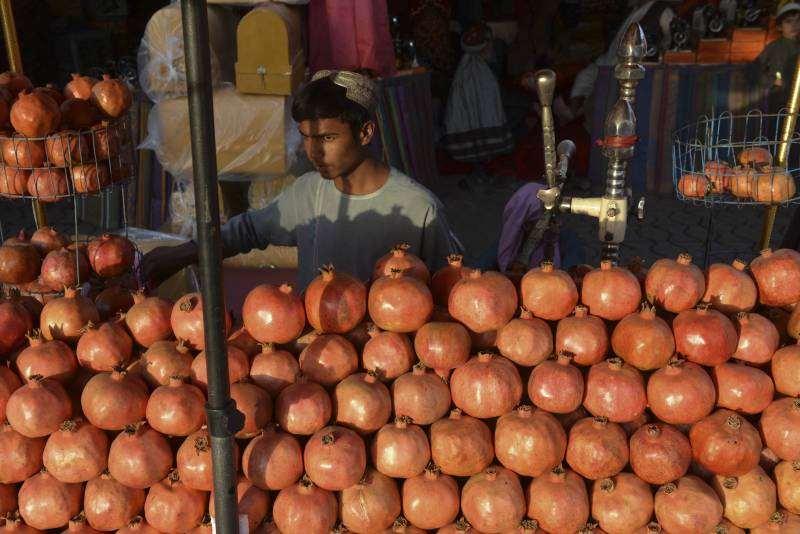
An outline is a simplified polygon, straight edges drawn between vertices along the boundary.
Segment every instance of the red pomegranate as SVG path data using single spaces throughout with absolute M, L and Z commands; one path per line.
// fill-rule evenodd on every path
M 400 270 L 406 275 L 417 279 L 427 285 L 431 277 L 428 269 L 425 263 L 418 257 L 408 252 L 412 246 L 404 243 L 393 246 L 389 253 L 379 258 L 374 267 L 372 278 L 373 282 L 382 277 L 389 276 L 394 269 Z
M 717 392 L 717 406 L 749 414 L 760 414 L 772 401 L 775 390 L 772 380 L 766 372 L 739 362 L 735 363 L 727 362 L 713 368 L 712 376 Z
M 430 459 L 430 446 L 426 434 L 419 426 L 412 424 L 411 418 L 407 416 L 400 416 L 395 418 L 394 422 L 383 426 L 375 435 L 371 443 L 370 452 L 372 463 L 378 471 L 387 476 L 394 478 L 411 478 L 423 472 Z
M 678 256 L 677 260 L 665 259 L 656 260 L 648 272 L 645 285 L 647 300 L 651 303 L 672 313 L 676 313 L 693 308 L 705 293 L 705 279 L 701 270 L 693 264 L 691 255 L 683 253 Z
M 39 530 L 57 529 L 66 526 L 71 518 L 77 515 L 81 509 L 82 485 L 64 483 L 59 481 L 44 470 L 26 480 L 20 488 L 18 496 L 20 515 L 27 525 Z
M 627 435 L 620 425 L 609 421 L 604 417 L 587 417 L 575 423 L 570 430 L 568 443 L 566 451 L 566 459 L 571 468 L 586 479 L 596 480 L 613 476 L 620 472 L 628 462 L 629 455 Z
M 395 481 L 379 472 L 372 467 L 368 467 L 363 477 L 354 485 L 342 491 L 339 498 L 339 513 L 343 524 L 353 531 L 358 532 L 380 532 L 390 527 L 401 511 L 401 498 Z
M 611 338 L 611 344 L 614 354 L 622 358 L 627 363 L 643 371 L 657 369 L 667 364 L 675 350 L 675 343 L 672 331 L 666 321 L 657 316 L 654 308 L 644 304 L 640 312 L 631 314 L 623 318 L 614 329 Z
M 170 321 L 170 317 L 173 307 L 173 302 L 156 296 L 146 297 L 142 291 L 133 294 L 134 304 L 125 315 L 125 322 L 133 339 L 138 345 L 147 348 L 157 341 L 165 340 L 172 336 L 172 329 Z
M 200 521 L 205 513 L 209 498 L 208 494 L 189 488 L 181 482 L 177 470 L 173 470 L 165 479 L 150 487 L 144 505 L 144 514 L 147 521 L 154 528 L 165 533 L 175 534 L 187 532 L 196 526 Z
M 430 530 L 440 528 L 455 520 L 460 509 L 459 489 L 455 479 L 447 475 L 441 474 L 439 467 L 432 463 L 427 466 L 424 473 L 408 479 L 403 483 L 402 492 L 402 507 L 405 515 L 411 523 L 419 528 Z
M 19 346 L 24 340 L 27 332 L 33 328 L 33 323 L 30 315 L 23 306 L 19 303 L 11 301 L 0 302 L 0 354 L 4 354 Z
M 532 410 L 530 406 L 521 405 L 512 412 L 501 416 L 497 421 L 494 434 L 494 447 L 497 458 L 503 466 L 522 476 L 540 476 L 551 471 L 564 460 L 567 443 L 567 437 L 562 427 L 556 418 L 544 410 Z
M 187 436 L 200 428 L 205 421 L 205 397 L 199 388 L 185 382 L 186 378 L 179 376 L 170 377 L 169 384 L 157 387 L 150 395 L 146 405 L 146 418 L 149 425 L 155 430 L 170 436 Z
M 492 440 L 492 434 L 486 424 L 478 419 L 462 414 L 460 410 L 456 409 L 450 412 L 450 416 L 436 421 L 430 428 L 431 455 L 435 464 L 439 466 L 444 473 L 454 476 L 471 476 L 487 468 L 492 462 L 494 458 L 494 450 Z
M 31 235 L 30 244 L 37 248 L 43 257 L 53 250 L 59 250 L 66 247 L 70 244 L 69 238 L 51 226 L 47 226 L 38 229 Z
M 300 445 L 295 437 L 272 426 L 267 426 L 262 432 L 250 441 L 244 451 L 242 461 L 242 470 L 245 476 L 256 486 L 265 490 L 281 490 L 295 484 L 301 477 L 303 473 L 303 453 Z
M 272 420 L 273 410 L 271 397 L 266 391 L 254 384 L 247 382 L 241 382 L 230 385 L 230 395 L 237 408 L 244 416 L 244 426 L 234 436 L 239 439 L 247 439 L 259 434 L 266 425 Z
M 778 509 L 773 513 L 768 522 L 750 530 L 750 534 L 772 534 L 776 533 L 783 534 L 790 534 L 797 531 L 800 526 L 800 515 L 794 514 L 782 509 Z
M 89 264 L 84 254 L 75 250 L 71 250 L 64 248 L 57 250 L 53 250 L 46 255 L 42 263 L 42 268 L 41 281 L 53 291 L 61 291 L 67 286 L 76 286 L 87 281 L 89 277 Z
M 73 166 L 78 167 L 82 166 L 82 162 L 87 162 L 92 159 L 91 148 L 91 144 L 88 136 L 79 134 L 73 131 L 63 130 L 47 137 L 44 144 L 48 162 L 52 166 L 69 168 Z M 87 163 L 86 167 L 95 165 Z
M 585 275 L 582 283 L 581 300 L 592 314 L 603 319 L 614 321 L 619 320 L 638 309 L 642 301 L 641 287 L 637 278 L 628 269 L 614 266 L 610 260 L 603 260 L 599 269 L 596 269 Z
M 89 100 L 92 93 L 91 89 L 98 81 L 97 79 L 86 76 L 82 76 L 77 73 L 72 73 L 71 76 L 72 80 L 66 84 L 63 90 L 63 95 L 65 99 L 74 98 Z
M 403 333 L 418 330 L 429 318 L 433 310 L 433 302 L 431 293 L 427 286 L 418 279 L 410 275 L 406 276 L 401 270 L 395 269 L 388 275 L 380 278 L 373 282 L 368 295 L 368 306 L 369 316 L 376 325 L 384 330 Z
M 396 416 L 408 416 L 418 425 L 429 425 L 440 419 L 447 414 L 451 403 L 451 397 L 450 390 L 446 382 L 439 376 L 428 370 L 424 364 L 418 362 L 410 373 L 406 373 L 395 380 L 391 387 L 393 400 L 394 412 Z
M 125 527 L 117 531 L 120 534 L 160 534 L 160 532 L 148 524 L 140 514 L 131 519 Z
M 235 347 L 227 344 L 226 352 L 228 363 L 228 373 L 229 383 L 232 384 L 239 382 L 248 378 L 250 370 L 249 367 L 249 360 L 246 353 Z M 204 351 L 198 354 L 193 360 L 190 369 L 190 376 L 192 384 L 200 388 L 203 393 L 207 393 L 208 388 L 207 367 L 207 353 Z
M 0 365 L 0 421 L 6 421 L 6 407 L 8 399 L 14 391 L 21 387 L 22 383 L 19 378 L 9 367 Z
M 711 192 L 716 193 L 722 193 L 728 190 L 728 185 L 732 172 L 730 165 L 726 161 L 710 160 L 704 164 L 704 174 L 711 184 Z
M 0 484 L 17 484 L 32 476 L 42 468 L 43 464 L 42 456 L 46 441 L 46 437 L 29 438 L 14 430 L 9 422 L 2 422 L 0 426 L 0 455 L 4 460 L 0 465 Z
M 760 421 L 760 427 L 766 447 L 770 448 L 781 460 L 792 461 L 796 459 L 800 444 L 800 398 L 785 397 L 774 401 L 763 412 Z
M 144 419 L 149 395 L 146 385 L 137 377 L 123 369 L 118 368 L 110 373 L 100 373 L 91 378 L 85 386 L 81 395 L 81 406 L 84 414 L 91 423 L 99 428 L 106 430 L 122 430 L 128 425 L 133 424 Z
M 521 366 L 534 366 L 546 360 L 553 352 L 554 347 L 553 336 L 549 326 L 545 321 L 533 317 L 532 313 L 523 307 L 519 318 L 513 319 L 498 331 L 495 343 L 500 353 L 508 359 Z
M 300 370 L 311 380 L 319 383 L 326 387 L 332 387 L 357 370 L 358 366 L 358 355 L 353 345 L 342 336 L 333 334 L 318 335 L 300 354 L 299 361 Z
M 451 316 L 475 333 L 484 333 L 497 330 L 506 325 L 512 318 L 518 306 L 518 299 L 516 290 L 512 282 L 503 274 L 492 271 L 482 272 L 478 270 L 473 270 L 454 285 L 451 291 L 448 302 L 448 310 Z
M 244 327 L 241 327 L 236 330 L 228 337 L 227 342 L 232 345 L 244 351 L 251 359 L 261 352 L 263 348 L 261 344 L 254 339 Z
M 700 365 L 677 358 L 673 358 L 668 365 L 658 370 L 650 376 L 647 386 L 647 396 L 649 408 L 657 418 L 671 424 L 693 424 L 710 414 L 716 402 L 716 391 L 713 383 L 707 372 Z
M 41 263 L 41 258 L 36 248 L 29 244 L 20 244 L 0 246 L 0 282 L 7 284 L 21 284 L 35 281 L 40 271 Z
M 381 428 L 389 419 L 391 415 L 391 399 L 388 388 L 380 381 L 375 373 L 371 372 L 352 374 L 337 384 L 332 397 L 333 401 L 334 418 L 339 424 L 363 434 L 370 434 Z
M 244 326 L 254 339 L 260 342 L 287 343 L 299 337 L 305 326 L 306 317 L 302 300 L 294 292 L 292 286 L 284 284 L 279 287 L 266 284 L 262 284 L 250 291 L 245 299 L 242 308 L 242 315 Z
M 87 522 L 93 528 L 103 531 L 110 531 L 122 529 L 133 517 L 142 512 L 145 499 L 145 492 L 141 489 L 128 488 L 117 481 L 106 471 L 102 474 L 86 483 L 84 494 L 83 507 Z
M 647 406 L 647 397 L 643 377 L 637 369 L 618 358 L 613 358 L 591 366 L 586 380 L 585 393 L 583 404 L 592 415 L 607 417 L 610 421 L 620 423 L 633 421 L 641 415 Z
M 363 477 L 366 467 L 366 451 L 364 442 L 360 436 L 350 429 L 335 425 L 322 428 L 311 437 L 306 445 L 304 452 L 304 462 L 307 476 L 321 488 L 331 491 L 340 491 L 357 483 Z
M 654 509 L 657 520 L 666 532 L 713 532 L 715 526 L 722 520 L 723 508 L 713 489 L 701 479 L 692 475 L 688 475 L 660 487 L 655 496 L 654 503 Z
M 531 269 L 522 277 L 520 292 L 522 303 L 534 316 L 553 321 L 562 319 L 572 312 L 578 302 L 578 293 L 575 283 L 567 272 L 553 268 L 552 262 L 543 262 L 540 268 Z
M 202 491 L 211 491 L 213 487 L 212 472 L 213 462 L 207 427 L 205 425 L 198 430 L 188 436 L 178 448 L 175 459 L 175 464 L 183 483 L 190 488 Z M 234 469 L 238 471 L 239 465 L 239 447 L 236 441 L 233 441 L 233 457 Z
M 646 527 L 653 513 L 654 501 L 649 485 L 633 474 L 623 472 L 612 478 L 607 478 L 597 481 L 593 485 L 591 496 L 592 516 L 597 519 L 601 528 L 607 532 L 633 532 Z
M 548 360 L 536 366 L 530 375 L 527 387 L 528 394 L 534 405 L 543 410 L 553 413 L 563 414 L 572 412 L 578 408 L 582 403 L 584 391 L 584 381 L 583 376 L 579 369 L 572 364 L 572 355 L 561 351 L 555 359 Z
M 774 324 L 764 316 L 752 313 L 739 312 L 734 319 L 734 323 L 738 336 L 738 346 L 733 358 L 755 364 L 762 364 L 770 361 L 780 343 L 780 335 Z
M 68 128 L 72 130 L 84 130 L 90 128 L 98 122 L 100 117 L 97 109 L 90 101 L 78 98 L 73 98 L 63 99 L 63 95 L 60 104 L 60 110 L 62 118 L 62 123 Z
M 237 511 L 240 517 L 244 515 L 247 519 L 248 532 L 253 532 L 266 518 L 271 509 L 271 502 L 269 493 L 255 486 L 246 478 L 240 474 L 238 477 L 236 489 L 237 499 Z M 208 511 L 211 516 L 215 516 L 214 491 L 212 491 L 210 497 Z M 210 533 L 212 525 L 208 524 L 208 529 L 205 534 Z M 203 526 L 202 521 L 199 525 Z
M 123 318 L 116 319 L 96 326 L 90 322 L 85 326 L 85 331 L 79 340 L 76 351 L 77 359 L 81 366 L 95 372 L 109 372 L 116 368 L 125 366 L 132 356 L 133 342 L 123 325 Z
M 184 340 L 189 347 L 198 350 L 205 349 L 204 326 L 203 298 L 201 293 L 190 293 L 183 296 L 175 303 L 170 316 L 170 323 L 175 336 L 179 339 Z M 225 331 L 226 338 L 230 333 L 232 322 L 230 313 L 224 313 Z
M 758 293 L 754 281 L 745 270 L 746 264 L 742 259 L 735 259 L 731 265 L 723 264 L 712 264 L 706 273 L 706 289 L 701 301 L 710 304 L 713 308 L 727 315 L 743 312 L 748 312 L 753 309 L 757 301 Z
M 576 532 L 585 524 L 589 517 L 590 504 L 584 480 L 574 472 L 559 466 L 546 475 L 533 479 L 527 489 L 526 497 L 528 504 L 527 516 L 539 522 L 539 527 L 547 532 Z
M 434 302 L 437 306 L 447 307 L 450 294 L 454 285 L 470 272 L 470 269 L 463 266 L 463 256 L 455 254 L 447 256 L 448 265 L 435 272 L 431 278 L 429 285 L 433 296 Z
M 59 340 L 45 341 L 37 329 L 28 334 L 29 346 L 20 352 L 16 361 L 16 367 L 26 383 L 31 376 L 37 375 L 54 380 L 66 385 L 75 377 L 78 365 L 75 354 L 67 344 Z
M 776 351 L 771 361 L 771 374 L 777 392 L 789 396 L 796 397 L 800 396 L 800 341 L 795 345 L 790 345 L 782 348 Z
M 275 419 L 281 427 L 292 434 L 299 435 L 312 435 L 327 425 L 330 420 L 332 412 L 332 402 L 328 394 L 323 387 L 315 382 L 307 381 L 306 377 L 301 375 L 294 384 L 289 385 L 280 392 L 275 403 Z
M 28 377 L 28 383 L 18 388 L 10 395 L 6 404 L 6 417 L 14 430 L 25 437 L 32 438 L 44 437 L 58 430 L 61 423 L 72 415 L 72 403 L 63 386 L 55 380 L 44 378 L 39 374 Z
M 751 262 L 750 269 L 758 287 L 759 301 L 762 305 L 777 307 L 789 305 L 800 301 L 800 253 L 790 249 L 780 249 L 774 252 L 770 249 L 766 249 L 761 252 L 761 255 Z
M 737 351 L 738 337 L 733 323 L 721 313 L 702 305 L 696 309 L 685 310 L 678 314 L 673 323 L 673 330 L 675 338 L 677 352 L 684 356 L 690 361 L 701 365 L 714 366 L 725 362 Z
M 473 357 L 463 365 L 455 369 L 451 377 L 450 386 L 453 402 L 456 406 L 469 415 L 483 419 L 487 418 L 498 417 L 510 411 L 520 402 L 523 391 L 522 381 L 516 367 L 510 360 L 489 352 L 482 352 L 477 356 Z
M 10 101 L 13 98 L 17 97 L 20 92 L 24 90 L 33 90 L 33 85 L 28 77 L 22 74 L 11 71 L 7 71 L 0 74 L 0 86 L 8 92 L 3 95 L 5 99 Z
M 140 360 L 142 364 L 141 375 L 152 389 L 162 385 L 168 385 L 171 376 L 181 376 L 186 377 L 191 376 L 191 366 L 194 358 L 185 343 L 162 340 L 152 343 L 142 355 Z
M 102 290 L 95 296 L 94 301 L 100 315 L 101 320 L 107 320 L 120 313 L 125 313 L 133 306 L 134 302 L 133 297 L 130 291 L 120 286 L 115 285 Z
M 17 98 L 11 107 L 10 114 L 10 121 L 14 130 L 28 137 L 43 137 L 58 128 L 61 118 L 60 110 L 58 104 L 50 97 L 41 93 L 24 90 L 18 94 Z
M 776 485 L 778 499 L 782 506 L 793 513 L 800 512 L 800 459 L 793 461 L 783 461 L 777 464 L 774 469 L 774 474 Z
M 472 341 L 466 328 L 459 323 L 451 322 L 429 322 L 422 326 L 416 333 L 414 339 L 414 348 L 417 356 L 423 364 L 443 374 L 466 363 L 469 358 Z
M 703 467 L 712 473 L 724 476 L 740 476 L 750 471 L 758 464 L 762 446 L 762 442 L 757 430 L 746 420 L 730 410 L 720 409 L 692 426 L 689 437 L 691 442 L 694 460 Z
M 272 512 L 275 524 L 282 534 L 330 534 L 337 518 L 337 499 L 333 493 L 316 486 L 309 477 L 305 477 L 297 484 L 284 489 L 276 497 Z
M 712 482 L 712 486 L 721 500 L 725 517 L 739 527 L 744 528 L 754 528 L 768 521 L 770 517 L 776 509 L 777 502 L 776 495 L 776 485 L 760 466 L 756 466 L 753 470 L 739 477 L 731 477 L 715 476 Z
M 79 294 L 78 290 L 74 288 L 66 288 L 63 297 L 53 299 L 45 304 L 40 317 L 40 323 L 43 337 L 48 340 L 57 339 L 70 343 L 77 342 L 81 335 L 83 327 L 89 322 L 99 322 L 99 315 L 94 304 L 90 299 Z
M 169 443 L 165 437 L 144 423 L 139 423 L 135 425 L 128 425 L 112 442 L 109 450 L 108 461 L 108 468 L 111 475 L 122 484 L 130 488 L 145 489 L 155 485 L 168 474 L 173 462 L 173 455 Z
M 383 382 L 390 382 L 410 370 L 416 359 L 414 349 L 408 335 L 401 333 L 382 331 L 371 322 L 368 327 L 369 340 L 364 344 L 362 352 L 362 368 L 374 371 Z
M 105 432 L 82 420 L 65 420 L 60 426 L 59 430 L 50 435 L 43 452 L 43 460 L 44 466 L 50 474 L 58 480 L 65 483 L 78 483 L 85 482 L 99 475 L 106 469 L 109 444 L 109 440 Z
M 678 479 L 686 474 L 690 466 L 692 455 L 691 446 L 688 438 L 674 427 L 664 423 L 652 423 L 640 427 L 631 437 L 629 443 L 630 464 L 635 474 L 649 484 L 660 485 Z
M 559 352 L 565 352 L 573 355 L 573 360 L 576 364 L 589 366 L 601 362 L 607 354 L 609 344 L 608 335 L 605 324 L 599 317 L 591 316 L 587 307 L 578 304 L 575 309 L 575 315 L 560 320 L 556 329 L 555 340 L 555 351 Z
M 118 276 L 131 270 L 135 255 L 135 249 L 130 240 L 122 236 L 117 236 L 105 234 L 100 237 L 90 241 L 87 247 L 87 255 L 93 271 L 103 278 L 110 278 Z
M 22 196 L 27 194 L 27 183 L 30 176 L 30 172 L 16 167 L 5 167 L 0 167 L 0 195 L 8 197 Z M 12 141 L 0 141 L 0 149 L 11 144 Z M 14 155 L 15 159 L 18 156 Z
M 110 117 L 116 118 L 121 117 L 130 108 L 132 101 L 132 95 L 126 83 L 120 80 L 111 78 L 109 74 L 104 74 L 102 79 L 93 85 L 91 91 L 91 100 L 101 112 Z
M 261 351 L 252 361 L 250 367 L 250 377 L 253 382 L 273 396 L 277 396 L 282 389 L 295 382 L 300 370 L 298 361 L 292 354 L 287 351 L 276 349 L 273 343 L 264 343 Z
M 465 484 L 462 490 L 461 506 L 466 519 L 478 529 L 487 532 L 504 532 L 517 527 L 525 515 L 526 511 L 526 500 L 518 476 L 512 471 L 499 466 L 491 466 L 482 472 L 472 476 Z
M 343 334 L 351 330 L 361 322 L 366 312 L 367 288 L 361 281 L 349 274 L 336 272 L 332 265 L 325 265 L 320 270 L 321 274 L 310 283 L 305 291 L 305 309 L 308 322 L 315 330 L 325 333 Z

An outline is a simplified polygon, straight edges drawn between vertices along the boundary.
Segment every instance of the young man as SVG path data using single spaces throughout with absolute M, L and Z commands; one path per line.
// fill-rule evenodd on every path
M 376 87 L 367 77 L 344 71 L 319 71 L 296 98 L 291 112 L 304 139 L 304 150 L 317 171 L 301 176 L 266 207 L 234 216 L 222 229 L 223 255 L 227 257 L 270 245 L 297 246 L 299 260 L 298 289 L 303 290 L 317 274 L 321 265 L 330 264 L 365 281 L 370 279 L 374 262 L 398 242 L 411 244 L 410 252 L 420 256 L 432 271 L 446 264 L 447 255 L 456 251 L 456 242 L 450 232 L 441 202 L 427 189 L 407 176 L 374 158 L 369 151 L 369 144 L 376 132 L 376 124 L 372 117 L 376 101 Z M 159 247 L 144 256 L 143 276 L 150 284 L 157 284 L 197 260 L 197 245 L 192 241 L 176 247 Z
M 771 88 L 770 103 L 770 113 L 774 113 L 786 106 L 800 48 L 800 42 L 798 38 L 800 34 L 800 2 L 783 2 L 776 12 L 776 25 L 781 33 L 781 37 L 766 46 L 754 63 L 751 72 L 755 83 L 764 88 Z

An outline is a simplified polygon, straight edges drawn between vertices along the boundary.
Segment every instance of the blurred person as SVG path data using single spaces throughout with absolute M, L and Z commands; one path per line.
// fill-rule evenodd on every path
M 782 2 L 776 13 L 776 26 L 781 33 L 781 37 L 767 45 L 751 66 L 751 72 L 752 80 L 763 88 L 771 90 L 770 97 L 770 111 L 775 112 L 786 105 L 792 80 L 795 70 L 798 55 L 800 51 L 800 2 Z

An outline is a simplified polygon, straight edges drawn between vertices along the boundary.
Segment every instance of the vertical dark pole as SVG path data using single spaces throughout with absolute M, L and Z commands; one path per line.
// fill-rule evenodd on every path
M 236 492 L 236 475 L 233 458 L 233 433 L 241 427 L 241 418 L 230 399 L 224 317 L 224 304 L 222 284 L 222 248 L 218 205 L 214 123 L 206 0 L 181 0 L 187 78 L 189 111 L 200 272 L 202 286 L 208 380 L 208 401 L 206 408 L 213 463 L 214 497 L 216 529 L 219 534 L 238 534 L 238 524 Z

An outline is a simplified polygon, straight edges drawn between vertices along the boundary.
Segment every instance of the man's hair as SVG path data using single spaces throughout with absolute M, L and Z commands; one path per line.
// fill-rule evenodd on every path
M 295 99 L 292 108 L 292 118 L 298 123 L 305 120 L 332 119 L 337 119 L 349 125 L 355 139 L 359 139 L 359 134 L 364 124 L 373 119 L 367 109 L 347 98 L 345 88 L 338 85 L 326 77 L 311 82 L 305 86 Z
M 780 26 L 784 21 L 787 17 L 794 15 L 800 14 L 800 10 L 794 9 L 782 13 L 779 17 L 776 18 L 776 26 Z

